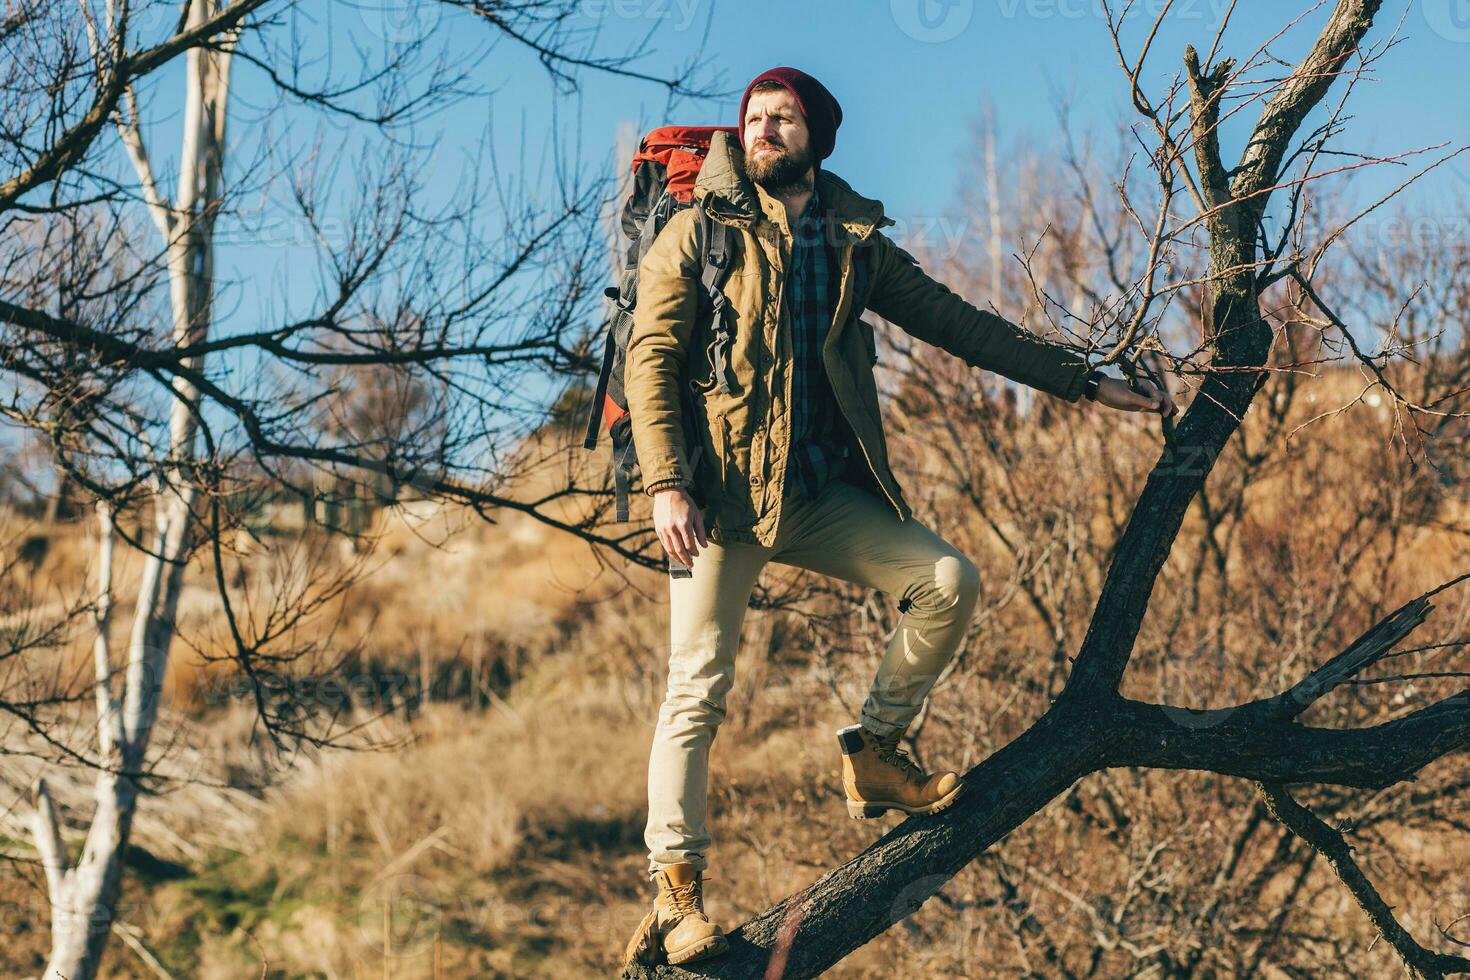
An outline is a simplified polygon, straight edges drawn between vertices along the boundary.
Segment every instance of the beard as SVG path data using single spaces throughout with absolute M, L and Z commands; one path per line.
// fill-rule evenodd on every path
M 801 153 L 795 153 L 787 147 L 773 144 L 762 144 L 774 146 L 774 152 L 758 153 L 759 145 L 744 157 L 743 169 L 747 177 L 773 195 L 782 195 L 812 190 L 812 184 L 806 175 L 814 162 L 809 144 Z

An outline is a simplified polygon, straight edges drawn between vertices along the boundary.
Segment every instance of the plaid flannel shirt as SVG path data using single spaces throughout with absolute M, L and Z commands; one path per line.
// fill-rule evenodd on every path
M 786 280 L 785 295 L 792 332 L 792 421 L 787 486 L 814 500 L 827 481 L 841 473 L 847 451 L 839 429 L 841 415 L 822 361 L 822 346 L 831 324 L 836 299 L 837 283 L 833 275 L 837 255 L 828 240 L 818 194 L 814 191 L 793 232 L 792 254 Z
M 792 428 L 786 485 L 788 494 L 814 500 L 828 481 L 842 472 L 848 452 L 838 429 L 840 413 L 822 362 L 822 346 L 831 323 L 838 285 L 831 274 L 837 259 L 826 235 L 825 219 L 815 190 L 794 228 L 791 259 L 784 293 L 792 332 Z M 683 478 L 668 478 L 647 486 L 649 494 L 668 487 L 689 487 Z

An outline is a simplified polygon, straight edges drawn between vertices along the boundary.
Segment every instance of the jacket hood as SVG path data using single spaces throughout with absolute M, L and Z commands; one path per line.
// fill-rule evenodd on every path
M 703 203 L 711 215 L 730 224 L 749 226 L 765 211 L 762 196 L 770 199 L 745 176 L 743 168 L 743 151 L 731 133 L 722 131 L 715 133 L 695 184 L 694 198 Z M 817 170 L 817 191 L 839 225 L 857 241 L 866 238 L 877 228 L 893 225 L 894 221 L 884 215 L 882 202 L 856 194 L 847 182 L 822 166 Z

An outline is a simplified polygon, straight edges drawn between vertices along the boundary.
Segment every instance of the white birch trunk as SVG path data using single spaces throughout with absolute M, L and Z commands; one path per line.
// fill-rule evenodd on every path
M 986 179 L 986 195 L 988 207 L 988 254 L 990 269 L 990 300 L 1002 316 L 1006 315 L 1007 305 L 1004 294 L 1004 256 L 1000 207 L 1000 191 L 996 155 L 996 138 L 993 113 L 988 106 L 985 117 L 984 147 Z
M 198 492 L 189 466 L 196 460 L 198 391 L 176 378 L 170 414 L 168 456 L 159 478 L 153 505 L 155 528 L 150 553 L 145 558 L 129 636 L 121 693 L 117 691 L 107 631 L 111 612 L 112 514 L 99 507 L 101 530 L 96 650 L 97 736 L 103 767 L 95 782 L 95 808 L 80 858 L 72 865 L 45 781 L 38 781 L 32 831 L 46 872 L 52 913 L 52 945 L 46 979 L 93 980 L 115 917 L 125 853 L 139 793 L 135 775 L 143 770 L 159 707 L 183 573 L 182 559 L 190 547 L 192 509 Z M 187 86 L 178 192 L 172 206 L 161 199 L 143 142 L 137 108 L 130 91 L 121 125 L 124 145 L 137 169 L 153 217 L 166 237 L 173 339 L 179 346 L 197 342 L 209 335 L 212 299 L 212 228 L 221 186 L 230 62 L 229 51 L 188 51 Z M 219 0 L 188 0 L 188 26 L 195 26 L 219 10 Z M 190 367 L 202 369 L 201 357 Z

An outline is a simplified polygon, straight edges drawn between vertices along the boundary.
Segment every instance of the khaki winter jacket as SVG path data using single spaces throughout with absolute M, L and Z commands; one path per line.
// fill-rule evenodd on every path
M 698 307 L 700 263 L 694 208 L 681 209 L 664 227 L 642 261 L 624 378 L 634 441 L 645 489 L 673 478 L 683 479 L 699 503 L 715 541 L 772 543 L 781 518 L 789 444 L 792 346 L 782 295 L 793 242 L 783 204 L 744 176 L 741 147 L 728 133 L 717 133 L 693 191 L 714 218 L 738 230 L 735 262 L 724 288 L 734 317 L 729 365 L 734 381 L 728 394 L 716 390 L 707 326 L 694 327 Z M 888 500 L 905 521 L 911 513 L 890 468 L 873 371 L 876 347 L 872 328 L 852 296 L 854 257 L 868 253 L 866 298 L 856 302 L 919 339 L 942 348 L 970 364 L 1075 403 L 1081 396 L 1088 365 L 1080 355 L 1030 334 L 1000 317 L 975 307 L 923 272 L 914 258 L 877 229 L 894 224 L 878 201 L 858 195 L 840 177 L 820 168 L 817 191 L 835 219 L 829 239 L 835 249 L 840 287 L 833 322 L 823 346 L 823 360 L 852 445 L 846 476 Z M 679 386 L 687 384 L 694 412 L 686 430 Z

